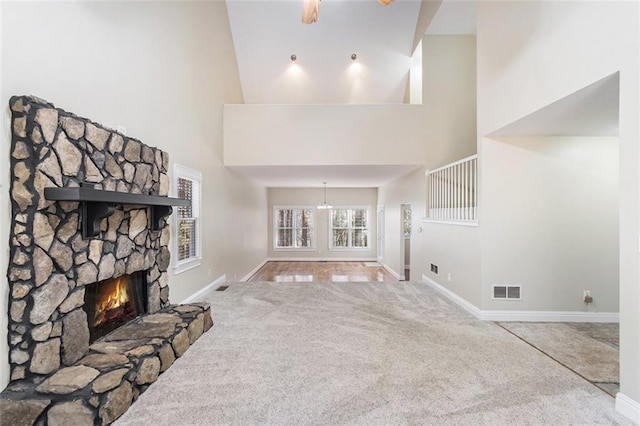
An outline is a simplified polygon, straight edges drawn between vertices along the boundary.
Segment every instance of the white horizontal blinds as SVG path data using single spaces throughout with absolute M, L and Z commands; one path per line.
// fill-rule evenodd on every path
M 428 186 L 429 190 L 428 199 L 429 204 L 428 215 L 429 219 L 448 221 L 477 221 L 477 155 L 470 157 L 437 169 L 428 173 Z
M 276 208 L 275 213 L 276 230 L 275 237 L 275 247 L 280 248 L 308 248 L 313 247 L 314 230 L 313 225 L 313 208 Z
M 198 216 L 200 210 L 199 205 L 199 194 L 200 190 L 198 182 L 187 178 L 180 177 L 177 184 L 178 194 L 179 198 L 187 199 L 191 201 L 190 205 L 178 207 L 178 234 L 177 238 L 178 244 L 177 250 L 178 260 L 185 260 L 197 256 L 198 232 L 199 221 Z

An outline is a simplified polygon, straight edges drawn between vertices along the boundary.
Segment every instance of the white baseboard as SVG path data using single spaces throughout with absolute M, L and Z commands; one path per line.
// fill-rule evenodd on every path
M 392 276 L 400 281 L 403 281 L 404 279 L 404 274 L 401 275 L 399 274 L 389 266 L 385 263 L 383 263 L 382 266 L 385 270 L 389 272 Z
M 269 260 L 270 259 L 265 259 L 257 266 L 240 280 L 240 282 L 246 282 L 262 268 Z
M 423 281 L 444 295 L 480 320 L 491 321 L 498 321 L 537 322 L 591 322 L 614 323 L 619 322 L 619 313 L 601 312 L 558 311 L 533 311 L 493 310 L 482 310 L 458 295 L 423 274 L 422 277 Z
M 327 261 L 342 262 L 375 262 L 378 260 L 375 258 L 364 258 L 332 257 L 272 257 L 267 259 L 267 261 L 271 261 L 278 262 L 276 261 L 287 262 L 303 261 L 312 262 L 323 262 Z
M 482 319 L 482 311 L 474 305 L 463 298 L 459 296 L 450 290 L 442 286 L 435 281 L 422 274 L 422 280 L 430 286 L 473 315 L 478 319 Z
M 621 413 L 627 417 L 636 424 L 640 424 L 640 403 L 623 394 L 619 392 L 616 396 L 615 403 L 616 410 Z
M 497 321 L 534 322 L 570 322 L 593 323 L 619 323 L 619 313 L 599 312 L 560 311 L 493 311 L 483 310 L 481 320 Z
M 202 301 L 202 296 L 208 292 L 218 287 L 227 281 L 226 276 L 227 275 L 223 275 L 217 279 L 198 291 L 187 298 L 180 303 L 183 304 L 197 302 Z

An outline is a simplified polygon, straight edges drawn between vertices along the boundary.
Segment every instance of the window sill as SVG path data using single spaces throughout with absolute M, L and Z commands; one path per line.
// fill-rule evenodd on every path
M 174 266 L 174 274 L 177 275 L 184 272 L 197 267 L 201 265 L 202 261 L 201 258 L 193 258 L 193 259 L 182 261 Z
M 286 252 L 290 251 L 301 252 L 312 252 L 316 250 L 315 248 L 309 248 L 283 247 L 273 247 L 272 251 L 281 251 Z
M 347 251 L 345 252 L 359 251 L 363 252 L 365 251 L 369 251 L 373 250 L 369 247 L 331 247 L 330 246 L 329 251 Z
M 449 220 L 442 219 L 442 220 L 435 219 L 423 218 L 421 220 L 422 223 L 428 223 L 448 225 L 462 226 L 473 227 L 478 227 L 478 220 L 472 221 Z

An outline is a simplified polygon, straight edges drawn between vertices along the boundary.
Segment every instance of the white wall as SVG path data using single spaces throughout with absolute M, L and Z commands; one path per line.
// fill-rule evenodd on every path
M 411 60 L 411 65 L 409 75 L 409 104 L 422 104 L 422 98 L 423 86 L 422 88 L 423 70 L 422 45 L 422 41 L 421 39 L 413 54 Z
M 638 139 L 640 135 L 638 98 L 640 70 L 638 64 L 640 11 L 638 2 L 478 2 L 478 129 L 479 143 L 483 144 L 482 137 L 604 77 L 620 70 L 619 207 L 620 351 L 621 393 L 640 403 L 640 347 L 640 286 L 640 255 L 638 247 L 640 212 L 639 207 L 640 188 Z M 481 156 L 483 175 L 491 165 L 485 163 Z
M 429 151 L 426 160 L 427 169 L 434 169 L 477 153 L 476 117 L 476 37 L 468 35 L 427 35 L 422 38 L 423 58 L 423 103 L 429 114 L 430 122 Z M 422 247 L 421 274 L 454 292 L 473 304 L 480 303 L 480 236 L 477 228 L 423 222 L 421 240 Z M 438 265 L 440 274 L 436 275 L 429 271 L 431 263 Z M 423 211 L 426 203 L 423 190 Z M 451 281 L 446 280 L 451 273 Z
M 203 261 L 200 267 L 170 278 L 171 302 L 178 303 L 221 275 L 242 277 L 266 257 L 266 192 L 224 168 L 222 164 L 222 104 L 226 102 L 242 102 L 238 74 L 224 2 L 2 2 L 2 83 L 0 99 L 4 113 L 1 150 L 0 238 L 6 248 L 8 217 L 7 183 L 8 167 L 8 100 L 11 95 L 35 94 L 66 110 L 97 121 L 109 127 L 124 125 L 129 135 L 168 152 L 172 161 L 203 171 Z M 7 349 L 6 342 L 1 339 L 0 384 L 8 382 Z M 7 275 L 0 273 L 0 305 L 7 306 Z M 0 269 L 6 270 L 7 250 L 0 251 Z M 6 309 L 0 318 L 0 327 L 6 331 Z
M 425 140 L 427 144 L 426 163 L 428 169 L 433 169 L 469 156 L 476 154 L 476 37 L 467 35 L 432 35 L 423 37 L 422 42 L 423 77 L 422 82 L 423 93 L 422 100 L 425 110 L 427 136 Z
M 480 231 L 479 227 L 422 222 L 422 240 L 423 244 L 422 274 L 476 306 L 481 304 L 481 270 Z M 430 264 L 438 265 L 438 275 L 430 271 Z
M 422 106 L 416 105 L 224 105 L 224 164 L 230 166 L 278 165 L 349 165 L 418 164 L 426 156 L 428 127 L 425 122 L 426 112 Z
M 269 211 L 268 216 L 268 230 L 269 258 L 276 259 L 342 259 L 347 260 L 358 259 L 375 260 L 376 256 L 377 215 L 376 206 L 378 192 L 376 188 L 327 188 L 327 202 L 335 208 L 343 206 L 369 206 L 369 248 L 365 250 L 329 250 L 329 210 L 315 210 L 315 250 L 273 250 L 273 206 L 308 206 L 315 207 L 323 202 L 324 190 L 321 188 L 268 188 L 268 194 Z
M 224 164 L 229 166 L 314 165 L 424 165 L 434 168 L 476 153 L 476 42 L 474 36 L 425 36 L 422 43 L 423 72 L 422 105 L 224 105 Z
M 420 169 L 379 188 L 378 193 L 378 205 L 383 205 L 385 210 L 384 218 L 385 224 L 383 263 L 402 276 L 404 268 L 402 261 L 401 251 L 404 246 L 404 238 L 402 234 L 401 204 L 410 204 L 412 211 L 412 236 L 410 242 L 410 251 L 411 281 L 420 281 L 423 270 L 422 261 L 422 227 L 421 220 L 425 214 L 425 168 Z
M 9 194 L 10 176 L 9 164 L 10 118 L 6 103 L 2 113 L 2 118 L 0 138 L 0 308 L 0 336 L 6 336 L 8 328 L 8 317 L 9 289 L 6 274 L 3 272 L 8 270 L 9 248 L 10 211 L 11 207 Z M 9 366 L 7 361 L 9 352 L 8 343 L 4 338 L 0 338 L 0 388 L 4 388 L 9 380 Z M 4 37 L 0 31 L 0 97 L 4 102 L 8 101 L 3 94 L 4 78 L 4 64 L 2 52 L 4 48 Z M 0 2 L 0 23 L 3 23 L 3 4 Z
M 496 140 L 485 138 L 482 145 L 483 175 L 482 210 L 482 309 L 496 310 L 569 311 L 584 311 L 583 290 L 589 290 L 594 300 L 588 311 L 618 312 L 619 257 L 618 252 L 618 138 L 519 137 Z M 522 301 L 497 301 L 491 299 L 491 285 L 522 285 Z

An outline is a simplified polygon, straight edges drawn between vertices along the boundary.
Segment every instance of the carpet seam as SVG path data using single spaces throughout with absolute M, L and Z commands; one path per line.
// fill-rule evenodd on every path
M 533 348 L 544 355 L 578 376 L 606 395 L 610 397 L 615 400 L 615 396 L 612 395 L 605 391 L 583 375 L 576 371 L 571 368 L 564 363 L 560 361 L 536 346 L 530 342 L 519 336 L 498 322 L 494 321 L 493 323 L 497 325 L 501 328 L 507 332 Z

